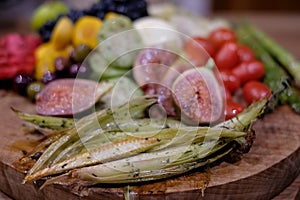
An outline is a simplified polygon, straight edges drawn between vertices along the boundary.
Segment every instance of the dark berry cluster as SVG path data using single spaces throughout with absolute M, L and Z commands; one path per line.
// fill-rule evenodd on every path
M 81 17 L 86 15 L 98 17 L 98 18 L 103 19 L 108 12 L 113 12 L 124 15 L 128 16 L 131 20 L 135 20 L 142 17 L 147 16 L 148 16 L 147 6 L 147 2 L 144 0 L 137 0 L 139 1 L 133 0 L 102 0 L 101 2 L 95 3 L 89 8 L 85 10 L 72 10 L 66 15 L 74 22 L 75 22 Z M 59 16 L 56 20 L 52 20 L 45 23 L 39 30 L 39 32 L 41 36 L 45 42 L 49 40 L 51 36 L 52 31 L 56 23 L 61 16 Z
M 130 19 L 134 20 L 148 15 L 147 6 L 147 2 L 144 0 L 138 0 L 140 1 L 132 0 L 104 0 L 100 2 L 105 6 L 108 12 L 114 12 L 128 16 Z

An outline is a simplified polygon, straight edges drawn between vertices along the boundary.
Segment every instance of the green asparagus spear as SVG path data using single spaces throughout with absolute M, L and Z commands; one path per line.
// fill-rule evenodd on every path
M 273 40 L 267 35 L 263 32 L 256 28 L 250 25 L 247 25 L 247 29 L 250 34 L 254 37 L 255 37 L 258 42 L 273 56 L 277 59 L 280 63 L 290 74 L 294 79 L 297 86 L 300 87 L 300 62 L 297 60 L 286 50 Z
M 276 62 L 270 54 L 264 47 L 261 43 L 261 41 L 256 39 L 255 34 L 249 25 L 240 25 L 237 29 L 237 34 L 241 43 L 245 44 L 253 49 L 256 55 L 263 63 L 265 67 L 266 72 L 265 74 L 264 81 L 270 88 L 272 90 L 273 96 L 271 103 L 269 103 L 269 109 L 273 110 L 277 105 L 286 103 L 290 105 L 290 106 L 296 113 L 300 114 L 300 97 L 296 89 L 291 86 L 289 82 L 291 81 L 289 76 L 285 70 Z

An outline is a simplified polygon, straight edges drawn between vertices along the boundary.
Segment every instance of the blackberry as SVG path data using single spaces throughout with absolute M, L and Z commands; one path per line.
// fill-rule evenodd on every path
M 44 28 L 48 30 L 53 30 L 54 27 L 56 23 L 56 20 L 49 20 L 40 28 Z
M 135 20 L 144 16 L 144 15 L 139 12 L 130 12 L 132 13 L 128 14 L 128 16 L 131 20 Z
M 110 3 L 108 7 L 108 11 L 113 12 L 114 12 L 128 16 L 132 21 L 141 17 L 148 16 L 147 7 L 147 2 L 144 0 L 137 1 L 129 0 L 112 0 L 114 1 L 110 1 Z M 105 2 L 106 4 L 107 0 L 106 0 L 102 2 Z
M 147 10 L 147 2 L 145 1 L 139 1 L 137 2 L 136 3 L 136 9 L 139 10 Z
M 119 13 L 120 14 L 127 15 L 128 11 L 128 7 L 126 6 L 117 6 L 113 12 Z
M 57 18 L 53 20 L 49 20 L 45 23 L 44 24 L 44 25 L 40 27 L 38 31 L 43 41 L 44 42 L 45 42 L 49 41 L 53 30 L 58 20 L 63 16 L 65 15 L 58 15 L 58 17 Z
M 93 8 L 95 12 L 105 12 L 106 11 L 108 6 L 104 4 L 100 3 L 96 3 L 92 5 L 92 9 Z
M 84 11 L 86 15 L 94 16 L 100 18 L 100 19 L 104 19 L 104 17 L 107 11 L 108 3 L 107 5 L 102 3 L 101 1 L 100 3 L 96 3 L 92 4 L 92 6 L 88 9 Z
M 117 8 L 117 5 L 114 3 L 110 3 L 107 8 L 108 11 L 112 12 L 116 12 Z
M 129 0 L 113 0 L 113 2 L 119 3 L 117 2 L 125 3 L 131 1 Z
M 99 12 L 94 16 L 97 17 L 103 20 L 106 14 L 105 12 Z
M 85 15 L 85 11 L 83 10 L 76 10 L 72 9 L 67 15 L 73 22 L 74 23 L 80 18 Z
M 45 42 L 49 41 L 52 33 L 52 30 L 49 30 L 44 27 L 42 27 L 39 29 L 39 33 L 43 41 L 44 42 Z
M 48 20 L 44 25 L 40 27 L 38 31 L 43 41 L 45 42 L 49 41 L 50 37 L 51 37 L 51 33 L 56 23 L 56 20 Z

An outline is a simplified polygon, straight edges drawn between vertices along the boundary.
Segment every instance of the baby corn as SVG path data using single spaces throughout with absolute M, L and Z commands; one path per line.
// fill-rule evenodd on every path
M 223 157 L 229 153 L 238 145 L 242 145 L 247 142 L 245 138 L 253 121 L 262 114 L 267 103 L 266 99 L 261 100 L 251 105 L 236 117 L 212 127 L 194 127 L 182 125 L 179 121 L 168 119 L 164 122 L 144 118 L 144 111 L 157 102 L 156 97 L 139 97 L 128 103 L 116 108 L 106 109 L 87 116 L 77 121 L 74 126 L 59 132 L 62 136 L 53 143 L 47 149 L 28 173 L 24 180 L 27 182 L 51 176 L 46 182 L 47 185 L 54 182 L 60 178 L 71 176 L 97 183 L 114 183 L 112 184 L 138 182 L 155 180 L 181 174 L 201 166 L 205 166 Z
M 89 115 L 81 119 L 73 126 L 67 129 L 63 129 L 61 133 L 62 136 L 48 147 L 43 154 L 27 174 L 28 177 L 34 173 L 44 168 L 51 166 L 56 158 L 60 153 L 61 151 L 77 141 L 86 137 L 89 137 L 89 134 L 95 130 L 104 127 L 114 121 L 116 114 L 121 121 L 121 116 L 128 120 L 128 116 L 135 118 L 141 117 L 144 115 L 145 109 L 154 104 L 157 103 L 157 98 L 154 96 L 144 96 L 142 97 L 138 97 L 127 103 L 116 108 L 112 109 L 105 109 Z M 115 124 L 114 129 L 118 129 L 117 123 L 113 123 Z

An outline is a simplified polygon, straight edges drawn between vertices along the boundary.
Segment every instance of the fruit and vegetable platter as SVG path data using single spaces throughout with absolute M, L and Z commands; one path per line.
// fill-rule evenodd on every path
M 293 182 L 300 172 L 300 115 L 300 62 L 268 34 L 247 21 L 232 23 L 222 18 L 210 18 L 200 17 L 171 5 L 151 6 L 144 0 L 137 1 L 101 0 L 84 9 L 71 9 L 61 1 L 48 1 L 37 8 L 31 19 L 32 32 L 24 34 L 13 32 L 0 37 L 1 130 L 1 190 L 16 199 L 232 199 L 272 199 Z

